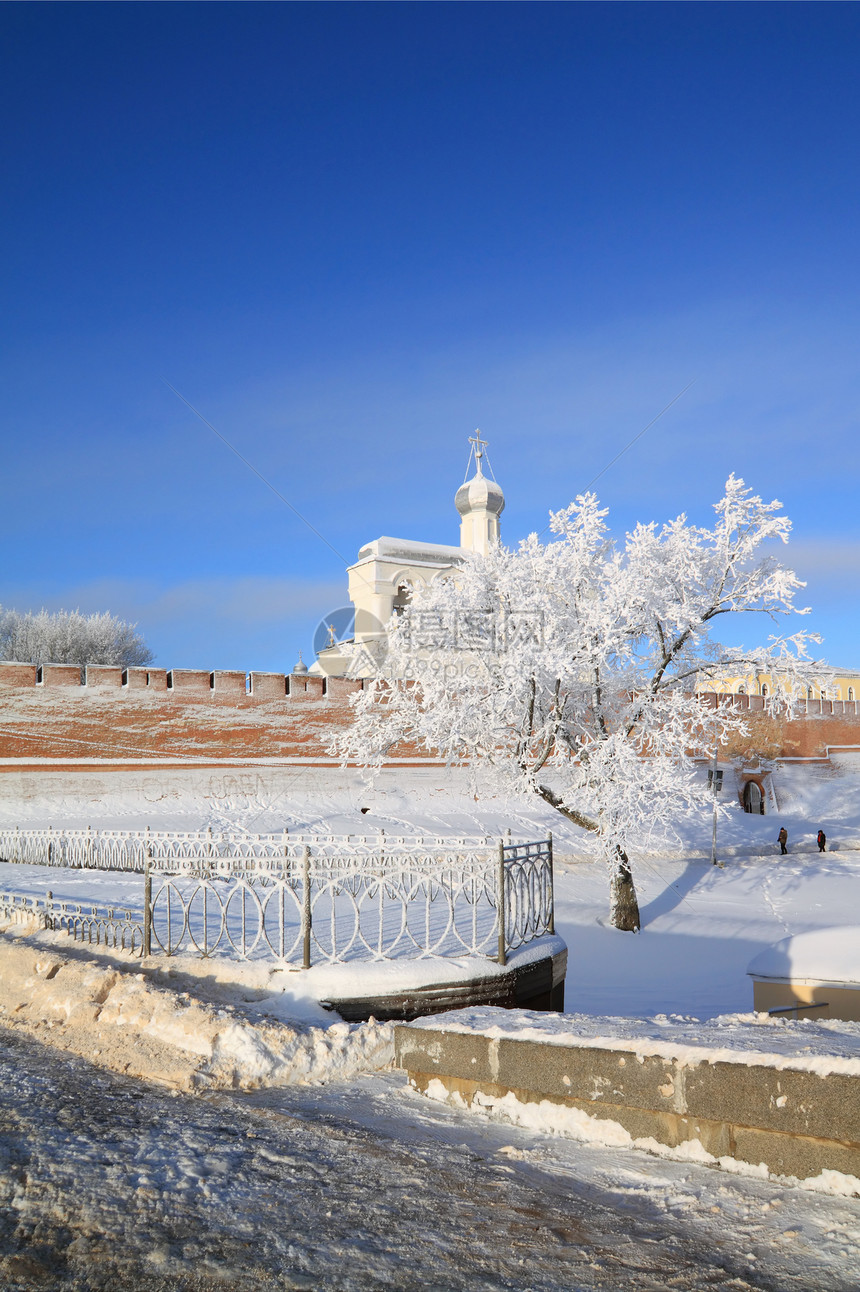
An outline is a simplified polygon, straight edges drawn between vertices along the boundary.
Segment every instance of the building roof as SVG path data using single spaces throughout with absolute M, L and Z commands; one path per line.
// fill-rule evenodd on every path
M 366 545 L 359 550 L 357 564 L 370 559 L 417 564 L 448 565 L 463 561 L 463 549 L 458 546 L 444 545 L 384 536 Z

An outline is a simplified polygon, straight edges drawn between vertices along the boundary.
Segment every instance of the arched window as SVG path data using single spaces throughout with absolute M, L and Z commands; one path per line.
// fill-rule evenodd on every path
M 746 695 L 747 691 L 746 685 L 744 683 L 740 683 L 737 687 L 737 694 L 742 695 Z
M 403 581 L 398 585 L 393 604 L 393 613 L 397 615 L 401 615 L 410 602 L 413 590 L 412 585 L 409 581 Z
M 767 684 L 762 682 L 761 689 L 761 694 L 762 698 L 767 698 L 770 692 Z
M 849 702 L 853 702 L 855 699 L 855 691 L 854 687 L 848 686 L 848 698 Z

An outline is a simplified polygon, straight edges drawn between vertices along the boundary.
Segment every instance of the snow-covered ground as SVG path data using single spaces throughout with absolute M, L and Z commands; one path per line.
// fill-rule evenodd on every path
M 781 1185 L 494 1124 L 411 1094 L 399 1073 L 358 1079 L 351 1084 L 188 1096 L 97 1069 L 20 1034 L 0 1031 L 0 1159 L 0 1285 L 12 1292 L 48 1288 L 72 1292 L 133 1287 L 141 1292 L 288 1289 L 466 1291 L 574 1292 L 593 1288 L 700 1291 L 707 1288 L 847 1292 L 855 1287 L 860 1247 L 857 1204 Z
M 702 859 L 659 860 L 640 857 L 634 864 L 642 919 L 640 935 L 620 935 L 607 924 L 606 874 L 600 864 L 561 865 L 556 874 L 556 928 L 569 946 L 566 1009 L 589 1014 L 647 1017 L 657 1014 L 692 1015 L 701 1019 L 753 1009 L 752 984 L 745 971 L 755 955 L 788 935 L 860 920 L 860 852 L 839 850 L 820 855 L 793 853 L 787 857 L 733 856 L 721 869 Z
M 192 768 L 160 773 L 145 769 L 120 771 L 95 763 L 90 772 L 18 772 L 6 766 L 0 776 L 0 825 L 47 826 L 192 830 L 205 828 L 352 834 L 378 833 L 446 835 L 479 834 L 497 837 L 510 828 L 515 839 L 539 838 L 551 829 L 559 857 L 593 857 L 592 840 L 539 801 L 525 803 L 487 795 L 480 785 L 477 799 L 467 774 L 459 769 L 386 768 L 370 788 L 358 773 L 336 767 L 270 765 L 217 771 Z M 816 853 L 815 834 L 823 826 L 831 846 L 841 850 L 860 849 L 860 764 L 846 755 L 831 765 L 785 765 L 772 772 L 778 810 L 763 817 L 742 812 L 728 773 L 721 801 L 720 856 L 778 855 L 777 834 L 780 824 L 788 829 L 790 855 Z M 680 824 L 676 838 L 647 833 L 633 841 L 634 857 L 710 857 L 710 815 L 706 809 L 698 823 Z M 707 769 L 701 769 L 703 791 Z
M 26 1010 L 6 1020 L 0 1066 L 5 1091 L 0 1246 L 3 1287 L 107 1287 L 132 1274 L 137 1287 L 374 1287 L 502 1288 L 681 1287 L 854 1288 L 860 1245 L 860 1201 L 816 1195 L 775 1181 L 739 1178 L 637 1152 L 549 1136 L 546 1128 L 501 1126 L 410 1094 L 400 1075 L 386 1073 L 391 1030 L 376 1024 L 351 1028 L 318 1007 L 325 990 L 300 974 L 197 963 L 138 982 L 130 962 L 115 981 L 105 966 L 103 1031 L 122 1032 L 132 1017 L 150 1019 L 150 1043 L 177 1043 L 171 1002 L 179 999 L 190 1062 L 173 1084 L 188 1088 L 201 1073 L 206 1096 L 170 1096 L 141 1081 L 133 1084 L 77 1058 L 42 1049 L 24 1030 Z M 555 832 L 557 929 L 569 946 L 566 1007 L 580 1017 L 563 1025 L 582 1033 L 668 1036 L 672 1044 L 735 1043 L 754 1027 L 757 1051 L 856 1061 L 856 1029 L 818 1022 L 755 1021 L 747 965 L 760 950 L 791 934 L 860 920 L 860 780 L 849 766 L 835 774 L 777 773 L 780 816 L 753 817 L 731 808 L 720 823 L 721 868 L 711 866 L 709 821 L 673 840 L 642 839 L 632 855 L 644 926 L 637 936 L 607 927 L 607 874 L 579 835 L 550 814 L 502 803 L 477 804 L 461 782 L 408 779 L 371 792 L 328 779 L 291 796 L 281 791 L 171 800 L 165 811 L 132 795 L 29 800 L 25 811 L 4 800 L 2 819 L 23 824 L 291 829 L 361 833 L 499 834 L 509 826 L 517 839 Z M 0 865 L 0 890 L 140 908 L 142 876 L 48 870 Z M 60 1000 L 63 973 L 51 968 L 75 946 L 55 934 L 40 959 L 38 1001 Z M 61 1045 L 65 1022 L 31 1027 L 35 1036 Z M 133 1071 L 169 1081 L 154 1052 Z M 790 855 L 780 861 L 775 839 L 780 823 L 788 827 Z M 820 857 L 813 841 L 819 826 L 827 831 L 829 852 Z M 261 1087 L 256 1093 L 229 1093 L 224 1087 Z
M 466 832 L 498 834 L 510 826 L 515 838 L 538 837 L 551 826 L 556 840 L 556 928 L 569 947 L 565 1008 L 572 1013 L 599 1017 L 699 1019 L 751 1014 L 753 988 L 746 969 L 755 955 L 789 935 L 860 920 L 860 778 L 850 762 L 836 769 L 783 768 L 775 776 L 778 799 L 792 810 L 778 816 L 750 816 L 733 805 L 720 822 L 719 852 L 725 866 L 711 866 L 709 820 L 685 828 L 681 840 L 644 840 L 632 855 L 642 915 L 641 934 L 620 934 L 607 923 L 607 876 L 603 862 L 585 853 L 583 837 L 554 814 L 498 801 L 476 803 L 463 779 L 441 773 L 399 776 L 368 792 L 354 780 L 337 782 L 325 771 L 289 795 L 281 785 L 229 797 L 236 785 L 217 781 L 220 796 L 182 799 L 185 826 L 219 825 L 262 830 L 288 825 L 293 830 L 447 834 Z M 139 911 L 142 906 L 142 876 L 0 864 L 0 889 L 41 896 L 50 888 L 56 901 L 91 902 Z M 309 975 L 281 974 L 265 986 L 272 1014 L 306 1018 L 308 1009 L 325 1018 L 314 1002 L 333 994 L 332 971 L 321 966 Z M 127 787 L 117 796 L 87 799 L 87 812 L 93 825 L 171 826 L 176 804 L 162 817 L 150 803 L 143 818 L 141 805 Z M 82 808 L 67 786 L 28 810 L 57 824 L 78 824 Z M 781 859 L 774 839 L 780 823 L 788 827 L 790 854 Z M 818 854 L 813 837 L 822 824 L 828 834 L 828 853 Z M 250 968 L 234 974 L 238 994 L 248 989 Z M 251 984 L 259 993 L 267 970 Z M 372 809 L 362 815 L 359 802 Z

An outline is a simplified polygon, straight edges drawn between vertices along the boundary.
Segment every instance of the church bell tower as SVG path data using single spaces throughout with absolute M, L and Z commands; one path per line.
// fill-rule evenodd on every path
M 487 442 L 481 438 L 478 431 L 470 438 L 471 449 L 466 476 L 474 458 L 475 472 L 471 479 L 467 479 L 456 493 L 455 503 L 461 519 L 460 547 L 486 556 L 491 545 L 500 540 L 500 525 L 499 518 L 505 506 L 504 494 L 495 480 L 484 476 L 483 467 Z M 492 472 L 487 459 L 487 465 L 492 478 Z

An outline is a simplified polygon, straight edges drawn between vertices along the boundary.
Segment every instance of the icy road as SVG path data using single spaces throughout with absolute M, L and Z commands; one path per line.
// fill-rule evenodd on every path
M 187 1096 L 113 1075 L 15 1032 L 0 1029 L 0 1285 L 5 1289 L 135 1289 L 140 1292 L 222 1289 L 592 1289 L 846 1289 L 855 1287 L 860 1245 L 857 1201 L 827 1197 L 621 1150 L 611 1150 L 533 1135 L 435 1105 L 407 1090 L 400 1075 L 369 1077 L 355 1085 Z

